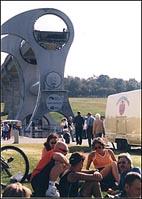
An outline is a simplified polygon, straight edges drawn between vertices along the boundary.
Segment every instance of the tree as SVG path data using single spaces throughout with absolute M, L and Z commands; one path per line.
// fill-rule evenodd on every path
M 114 85 L 114 89 L 115 88 L 117 93 L 123 92 L 126 91 L 126 82 L 122 79 L 115 79 Z
M 109 76 L 105 75 L 101 75 L 98 77 L 97 78 L 94 74 L 93 77 L 90 77 L 86 79 L 81 79 L 77 77 L 73 77 L 69 76 L 66 78 L 64 78 L 64 85 L 66 90 L 68 90 L 68 93 L 69 97 L 96 97 L 107 97 L 108 95 L 122 92 L 131 90 L 140 89 L 140 82 L 138 82 L 134 79 L 129 79 L 129 81 L 124 81 L 123 79 L 119 79 L 115 78 L 110 79 Z
M 109 76 L 105 75 L 101 75 L 97 78 L 96 82 L 98 82 L 100 87 L 109 87 L 109 83 L 110 81 Z
M 130 80 L 126 82 L 126 87 L 127 91 L 136 90 L 136 89 L 140 89 L 140 84 L 134 79 L 128 79 Z

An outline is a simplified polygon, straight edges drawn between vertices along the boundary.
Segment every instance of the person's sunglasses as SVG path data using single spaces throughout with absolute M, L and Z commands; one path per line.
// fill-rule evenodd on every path
M 68 153 L 68 150 L 63 149 L 59 148 L 59 150 L 65 153 Z
M 102 147 L 100 146 L 96 147 L 94 147 L 95 151 L 97 149 L 102 149 Z
M 118 164 L 126 164 L 126 162 L 125 161 L 122 161 L 118 162 Z
M 58 142 L 50 142 L 50 144 L 56 144 Z

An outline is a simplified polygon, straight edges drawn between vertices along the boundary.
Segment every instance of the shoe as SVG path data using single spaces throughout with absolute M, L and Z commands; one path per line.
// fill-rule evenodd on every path
M 46 191 L 45 196 L 54 197 L 60 197 L 59 191 L 58 191 L 56 186 L 54 185 L 49 184 L 49 186 L 47 190 Z
M 20 172 L 17 173 L 17 174 L 11 177 L 10 176 L 10 181 L 13 182 L 20 182 L 23 177 L 23 174 Z

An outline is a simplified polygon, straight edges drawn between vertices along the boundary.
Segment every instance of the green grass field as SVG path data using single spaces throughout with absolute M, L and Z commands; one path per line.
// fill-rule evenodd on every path
M 30 169 L 33 170 L 33 168 L 34 168 L 36 164 L 39 160 L 41 156 L 41 152 L 43 147 L 43 144 L 37 144 L 33 143 L 35 144 L 19 144 L 15 146 L 17 146 L 23 150 L 25 152 L 29 159 L 30 163 Z M 76 151 L 78 151 L 84 153 L 86 157 L 88 155 L 89 151 L 88 145 L 77 146 L 74 144 L 69 144 L 69 152 L 68 156 L 69 158 L 70 154 Z M 141 164 L 141 154 L 135 154 L 135 153 L 130 151 L 133 161 L 133 162 L 135 166 L 139 166 L 140 168 Z M 117 157 L 119 153 L 117 152 L 115 152 L 116 157 Z M 85 160 L 84 164 L 84 168 L 85 168 L 86 162 Z
M 101 113 L 99 114 L 103 115 L 105 114 L 105 110 L 106 106 L 107 98 L 69 98 L 69 101 L 72 109 L 75 115 L 76 115 L 77 111 L 79 111 L 83 114 L 81 115 L 85 115 L 89 112 L 92 112 L 93 116 L 94 115 L 97 113 Z M 54 118 L 56 121 L 60 121 L 63 116 L 57 113 L 51 112 L 53 113 L 50 113 Z M 1 111 L 5 110 L 4 109 L 4 103 L 1 103 Z M 7 116 L 3 116 L 2 115 L 1 120 L 7 119 Z
M 103 115 L 105 114 L 105 110 L 107 98 L 70 98 L 69 100 L 74 113 L 75 115 L 77 111 L 81 111 L 82 115 L 86 115 L 88 112 L 92 112 L 93 116 L 94 115 L 97 113 L 99 113 Z M 36 144 L 19 144 L 15 146 L 17 146 L 23 150 L 28 157 L 30 164 L 30 172 L 31 172 L 38 162 L 41 156 L 41 152 L 42 150 L 43 144 L 38 144 L 38 143 Z M 71 144 L 69 146 L 70 153 L 68 155 L 69 158 L 70 154 L 71 153 L 77 151 L 83 152 L 85 155 L 87 157 L 89 150 L 88 146 L 82 145 L 84 146 L 78 146 Z M 134 166 L 138 166 L 141 167 L 141 154 L 137 153 L 130 152 L 131 154 Z M 56 113 L 52 113 L 53 115 L 56 119 L 59 122 L 62 117 L 62 115 Z M 31 188 L 30 183 L 25 183 L 25 185 Z M 84 163 L 84 169 L 86 166 L 86 159 Z M 116 158 L 119 152 L 115 152 Z M 2 118 L 0 119 L 6 119 L 6 117 Z M 90 166 L 93 168 L 93 165 Z
M 43 148 L 43 144 L 41 143 L 35 143 L 31 144 L 15 144 L 15 146 L 16 146 L 23 150 L 27 156 L 29 160 L 30 166 L 30 172 L 32 172 L 39 160 L 40 160 L 42 148 Z M 84 170 L 86 167 L 86 162 L 89 151 L 89 149 L 87 145 L 83 145 L 79 146 L 78 144 L 76 147 L 76 145 L 72 143 L 70 144 L 69 145 L 69 154 L 68 152 L 67 157 L 70 157 L 71 153 L 76 152 L 76 151 L 80 152 L 84 154 L 86 158 L 84 162 Z M 134 151 L 130 152 L 133 162 L 134 166 L 138 166 L 141 167 L 141 155 L 140 150 L 138 153 L 132 152 Z M 27 187 L 31 188 L 31 187 L 30 183 L 26 183 L 28 182 L 24 183 Z M 115 153 L 116 159 L 119 153 L 117 150 Z M 92 164 L 90 169 L 92 169 L 94 168 Z M 21 165 L 18 166 L 21 167 Z
M 105 110 L 106 106 L 107 98 L 70 98 L 69 100 L 74 113 L 78 112 L 76 111 L 81 111 L 82 115 L 86 115 L 88 112 L 92 112 L 93 116 L 94 115 L 97 113 L 99 113 L 103 115 L 105 114 Z

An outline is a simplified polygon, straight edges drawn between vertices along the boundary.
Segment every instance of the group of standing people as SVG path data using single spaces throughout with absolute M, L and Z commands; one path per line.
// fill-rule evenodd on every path
M 11 124 L 9 124 L 6 122 L 5 121 L 2 125 L 2 138 L 3 140 L 7 140 L 10 139 L 11 135 Z
M 91 147 L 93 138 L 100 137 L 105 137 L 104 121 L 104 117 L 102 116 L 98 113 L 94 116 L 90 112 L 84 117 L 82 116 L 80 111 L 78 111 L 76 116 L 73 118 L 71 115 L 68 119 L 64 117 L 61 121 L 60 125 L 61 129 L 61 131 L 64 137 L 70 136 L 73 143 L 74 142 L 76 138 L 76 142 L 77 146 L 78 144 L 80 145 L 82 144 L 82 140 L 84 137 L 88 139 L 88 143 L 89 147 Z
M 87 115 L 87 117 L 84 117 L 82 116 L 80 111 L 78 111 L 76 116 L 75 117 L 73 121 L 73 123 L 75 127 L 76 144 L 77 144 L 81 145 L 82 143 L 83 133 L 84 129 L 86 132 L 86 136 L 88 140 L 88 144 L 90 148 L 91 147 L 93 138 L 100 137 L 105 137 L 105 132 L 103 119 L 102 119 L 100 114 L 98 112 L 95 116 L 95 118 L 90 111 Z M 85 130 L 84 128 L 85 125 Z

